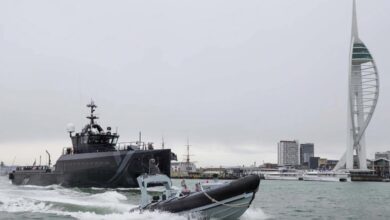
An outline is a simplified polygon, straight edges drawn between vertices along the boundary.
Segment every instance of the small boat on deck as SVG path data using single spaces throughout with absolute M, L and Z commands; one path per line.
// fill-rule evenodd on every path
M 130 211 L 144 210 L 155 211 L 162 211 L 181 214 L 180 215 L 194 216 L 198 218 L 207 219 L 211 218 L 216 219 L 238 219 L 250 206 L 259 187 L 260 179 L 258 175 L 250 175 L 234 181 L 220 184 L 220 183 L 207 184 L 203 187 L 201 183 L 198 183 L 196 192 L 191 193 L 187 191 L 181 192 L 181 190 L 173 189 L 171 179 L 165 175 L 159 174 L 149 175 L 145 174 L 138 177 L 137 180 L 141 190 L 141 199 L 140 206 Z M 150 185 L 161 185 L 165 186 L 165 190 L 161 196 L 153 196 L 151 199 L 147 192 L 147 187 Z

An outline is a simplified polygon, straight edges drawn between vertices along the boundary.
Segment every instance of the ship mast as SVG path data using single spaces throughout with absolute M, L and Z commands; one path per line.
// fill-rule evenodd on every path
M 185 145 L 187 149 L 185 150 L 187 150 L 187 154 L 183 156 L 187 157 L 186 158 L 185 161 L 188 165 L 190 162 L 190 156 L 194 156 L 192 155 L 190 155 L 189 150 L 191 145 L 189 143 L 189 138 L 187 138 L 187 145 Z
M 162 144 L 162 149 L 164 149 L 165 145 L 164 136 L 162 136 L 162 142 L 161 146 Z
M 91 100 L 91 103 L 86 106 L 89 108 L 90 108 L 90 116 L 85 117 L 88 119 L 90 119 L 90 125 L 91 125 L 95 124 L 94 120 L 99 118 L 93 114 L 95 111 L 95 110 L 98 106 L 94 104 L 93 100 Z
M 190 147 L 189 143 L 189 139 L 187 137 L 187 146 L 186 144 L 187 149 L 186 162 L 189 163 L 190 162 L 189 147 Z

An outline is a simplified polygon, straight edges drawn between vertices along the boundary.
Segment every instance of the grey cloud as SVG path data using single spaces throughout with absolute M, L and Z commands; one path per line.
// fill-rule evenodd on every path
M 99 106 L 100 122 L 105 126 L 119 127 L 122 141 L 136 138 L 141 129 L 147 138 L 159 143 L 163 134 L 177 154 L 183 154 L 186 137 L 190 137 L 196 159 L 201 164 L 210 164 L 213 155 L 207 157 L 206 152 L 223 153 L 217 163 L 234 165 L 247 161 L 276 161 L 276 143 L 281 139 L 298 139 L 302 142 L 315 142 L 317 154 L 337 159 L 344 150 L 346 139 L 347 80 L 351 9 L 351 1 L 287 1 L 248 1 L 244 3 L 235 1 L 155 1 L 151 3 L 127 1 L 106 2 L 102 1 L 36 1 L 0 2 L 0 111 L 2 127 L 0 134 L 0 160 L 11 160 L 8 155 L 21 154 L 30 155 L 42 150 L 46 142 L 55 142 L 62 146 L 49 146 L 54 152 L 69 144 L 65 130 L 66 123 L 73 122 L 79 130 L 85 122 L 86 104 L 92 97 Z M 386 41 L 390 38 L 388 11 L 390 4 L 384 0 L 372 2 L 358 1 L 358 13 L 361 36 L 376 59 L 380 71 L 381 91 L 378 107 L 367 133 L 368 154 L 390 148 L 386 140 L 390 94 L 389 78 L 390 66 L 386 59 L 390 46 Z M 13 148 L 29 141 L 39 142 L 30 150 Z M 235 158 L 240 153 L 243 158 Z

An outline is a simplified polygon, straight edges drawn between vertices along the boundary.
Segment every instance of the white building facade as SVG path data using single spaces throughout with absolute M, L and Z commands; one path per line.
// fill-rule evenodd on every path
M 293 165 L 299 165 L 300 163 L 299 150 L 299 142 L 295 140 L 293 141 L 287 141 L 283 140 L 278 143 L 278 165 L 280 166 Z
M 171 165 L 171 173 L 177 176 L 187 176 L 191 173 L 197 172 L 197 169 L 195 164 L 191 162 L 172 162 Z

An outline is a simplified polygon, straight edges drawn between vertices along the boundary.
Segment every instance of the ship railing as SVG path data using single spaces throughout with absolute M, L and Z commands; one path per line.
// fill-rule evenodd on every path
M 136 150 L 144 149 L 146 145 L 144 144 L 146 143 L 140 142 L 142 143 L 138 142 L 120 142 L 119 144 L 118 142 L 115 148 L 119 151 L 123 151 Z
M 16 170 L 19 171 L 41 171 L 45 170 L 45 171 L 49 169 L 49 167 L 45 165 L 39 165 L 37 166 L 20 166 L 16 167 Z

